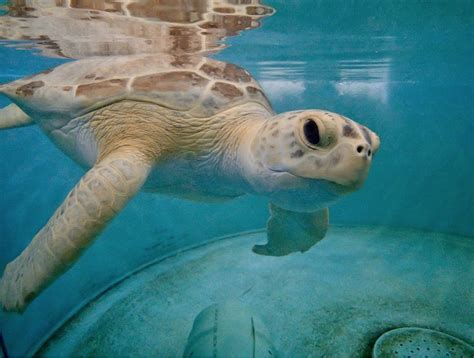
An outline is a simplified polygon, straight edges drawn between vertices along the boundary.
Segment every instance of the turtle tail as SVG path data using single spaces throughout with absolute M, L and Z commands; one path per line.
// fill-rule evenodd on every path
M 0 109 L 0 130 L 3 129 L 14 128 L 28 126 L 34 124 L 33 120 L 15 104 L 12 104 Z M 2 87 L 0 84 L 0 94 L 2 91 Z

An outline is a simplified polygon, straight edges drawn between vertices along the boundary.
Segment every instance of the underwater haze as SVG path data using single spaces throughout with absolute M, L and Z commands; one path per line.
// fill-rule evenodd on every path
M 267 199 L 247 195 L 226 203 L 201 203 L 142 192 L 135 196 L 76 263 L 33 302 L 22 315 L 0 312 L 0 330 L 10 356 L 39 355 L 146 356 L 181 356 L 195 316 L 208 305 L 239 296 L 261 314 L 281 356 L 369 357 L 376 338 L 392 328 L 411 326 L 436 329 L 474 344 L 474 139 L 473 1 L 433 1 L 319 0 L 218 1 L 223 7 L 262 6 L 249 20 L 244 16 L 238 21 L 230 14 L 222 15 L 206 1 L 177 1 L 167 13 L 167 1 L 135 1 L 123 12 L 125 2 L 71 1 L 62 5 L 45 1 L 0 2 L 0 84 L 13 81 L 65 63 L 95 56 L 164 53 L 206 56 L 243 67 L 259 82 L 276 113 L 315 108 L 342 114 L 377 132 L 381 142 L 364 187 L 330 206 L 330 227 L 327 237 L 308 251 L 281 258 L 263 258 L 251 252 L 252 243 L 266 241 L 264 229 L 269 216 Z M 59 150 L 37 126 L 0 130 L 0 271 L 24 249 L 83 175 L 85 170 Z M 214 16 L 213 25 L 196 29 L 193 23 Z M 167 25 L 172 23 L 171 39 L 159 41 Z M 0 108 L 12 103 L 6 96 L 0 96 Z M 89 20 L 78 22 L 86 14 Z

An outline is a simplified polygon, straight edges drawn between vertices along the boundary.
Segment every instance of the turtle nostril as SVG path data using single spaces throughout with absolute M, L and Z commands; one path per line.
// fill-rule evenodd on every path
M 370 157 L 372 152 L 371 151 L 369 148 L 368 153 L 369 158 Z
M 357 152 L 360 153 L 363 151 L 363 146 L 361 145 L 360 144 L 357 148 Z

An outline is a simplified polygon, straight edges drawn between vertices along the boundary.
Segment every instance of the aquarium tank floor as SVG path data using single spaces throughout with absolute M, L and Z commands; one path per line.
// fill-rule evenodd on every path
M 361 357 L 370 356 L 375 341 L 384 333 L 395 328 L 412 326 L 432 329 L 449 334 L 472 344 L 474 340 L 474 294 L 471 289 L 474 285 L 474 241 L 466 237 L 411 230 L 362 227 L 354 228 L 332 227 L 327 237 L 306 253 L 277 258 L 256 255 L 250 250 L 254 244 L 266 242 L 265 232 L 256 232 L 223 238 L 170 256 L 138 270 L 111 286 L 76 313 L 50 337 L 37 353 L 41 356 L 90 356 L 177 357 L 182 356 L 194 319 L 200 311 L 214 303 L 237 300 L 247 305 L 260 315 L 270 331 L 272 340 L 280 355 L 284 357 Z

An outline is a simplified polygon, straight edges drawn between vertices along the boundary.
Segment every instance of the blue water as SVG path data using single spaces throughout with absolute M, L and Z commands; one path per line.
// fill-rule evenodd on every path
M 265 2 L 277 10 L 275 14 L 263 20 L 263 26 L 226 39 L 227 48 L 212 57 L 239 65 L 249 71 L 261 84 L 277 112 L 308 108 L 322 108 L 346 115 L 374 130 L 382 141 L 367 181 L 362 189 L 331 207 L 331 224 L 348 227 L 371 225 L 375 226 L 411 228 L 474 237 L 474 158 L 473 27 L 473 1 L 313 1 L 273 1 Z M 250 196 L 225 204 L 194 203 L 140 193 L 126 208 L 71 270 L 43 293 L 22 316 L 1 315 L 1 324 L 9 349 L 19 355 L 27 352 L 73 309 L 111 282 L 142 264 L 172 251 L 225 235 L 264 227 L 268 216 L 266 202 Z M 83 170 L 63 154 L 35 126 L 0 132 L 0 269 L 20 253 L 83 174 Z M 27 76 L 70 60 L 41 56 L 37 50 L 17 49 L 7 40 L 0 43 L 0 83 Z M 1 96 L 0 107 L 10 102 Z

